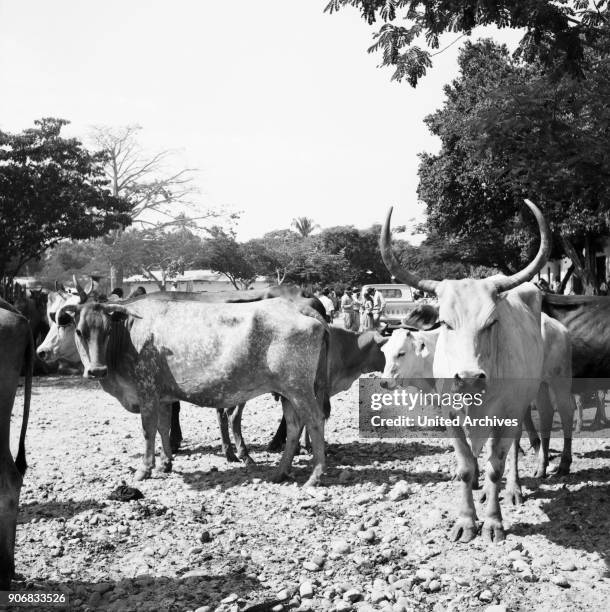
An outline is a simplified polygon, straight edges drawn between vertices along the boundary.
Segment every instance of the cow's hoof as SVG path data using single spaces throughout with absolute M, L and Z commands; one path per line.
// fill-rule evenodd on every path
M 512 505 L 517 506 L 523 504 L 523 495 L 520 486 L 512 488 L 506 488 L 505 490 L 507 499 L 509 500 Z
M 252 466 L 256 465 L 256 462 L 251 458 L 249 454 L 244 454 L 246 455 L 240 455 L 240 460 L 247 466 Z
M 463 517 L 458 519 L 451 530 L 451 537 L 452 541 L 469 542 L 475 538 L 477 534 L 477 526 L 475 520 L 473 519 Z
M 152 470 L 149 468 L 139 468 L 136 472 L 134 477 L 136 481 L 141 481 L 147 479 L 151 477 Z
M 229 447 L 229 448 L 225 450 L 225 456 L 227 461 L 231 463 L 237 463 L 240 461 L 235 452 L 233 449 Z
M 542 479 L 546 478 L 546 469 L 538 466 L 533 476 L 534 478 L 538 479 Z
M 284 444 L 281 442 L 274 440 L 272 440 L 269 444 L 267 448 L 267 452 L 274 453 L 281 453 L 284 449 Z
M 309 477 L 309 479 L 304 483 L 303 487 L 313 487 L 322 485 L 322 480 L 320 476 L 316 475 L 313 475 Z
M 287 474 L 283 472 L 279 472 L 274 473 L 270 478 L 270 482 L 272 483 L 279 484 L 286 481 L 292 480 L 292 478 Z
M 501 520 L 493 519 L 485 519 L 482 529 L 482 535 L 485 540 L 489 542 L 493 542 L 497 543 L 505 540 L 505 532 Z
M 159 471 L 163 473 L 170 473 L 172 470 L 172 463 L 171 459 L 166 461 L 162 461 L 160 462 Z
M 557 469 L 553 472 L 553 476 L 562 477 L 560 476 L 565 476 L 569 475 L 570 471 L 570 464 L 566 464 L 560 463 Z

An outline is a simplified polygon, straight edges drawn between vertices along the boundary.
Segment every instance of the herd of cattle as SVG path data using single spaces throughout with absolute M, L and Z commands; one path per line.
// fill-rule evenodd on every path
M 327 325 L 320 302 L 298 288 L 272 288 L 263 294 L 236 291 L 230 294 L 154 293 L 116 303 L 104 302 L 78 285 L 78 296 L 67 293 L 61 286 L 47 298 L 47 334 L 35 353 L 32 329 L 21 310 L 0 300 L 0 589 L 8 589 L 13 574 L 16 520 L 20 489 L 26 467 L 25 444 L 34 362 L 81 361 L 84 377 L 95 379 L 129 411 L 141 415 L 144 439 L 143 461 L 135 478 L 149 478 L 155 465 L 155 442 L 157 431 L 161 439 L 160 470 L 171 471 L 173 454 L 180 443 L 179 402 L 217 408 L 224 451 L 228 459 L 252 462 L 241 431 L 241 417 L 246 401 L 269 392 L 281 399 L 284 418 L 270 446 L 284 451 L 272 480 L 277 483 L 287 478 L 304 426 L 312 443 L 313 469 L 306 485 L 319 484 L 326 469 L 324 426 L 330 414 L 330 397 L 349 388 L 362 373 L 383 372 L 385 387 L 425 378 L 452 379 L 458 389 L 487 389 L 485 401 L 476 415 L 515 419 L 525 427 L 532 441 L 538 439 L 529 411 L 535 403 L 540 420 L 537 477 L 544 477 L 548 464 L 549 439 L 554 409 L 560 414 L 564 436 L 564 447 L 558 472 L 569 473 L 575 400 L 573 395 L 583 391 L 577 379 L 610 379 L 610 298 L 544 295 L 530 281 L 546 262 L 551 246 L 550 231 L 537 206 L 526 200 L 538 223 L 542 242 L 535 258 L 526 268 L 511 276 L 439 281 L 422 279 L 401 267 L 392 251 L 389 211 L 381 234 L 380 247 L 387 269 L 400 281 L 436 295 L 438 303 L 417 308 L 390 338 L 373 331 L 360 334 Z M 489 439 L 489 456 L 485 467 L 483 535 L 494 542 L 505 538 L 498 495 L 506 460 L 510 457 L 506 488 L 507 498 L 518 504 L 522 499 L 518 469 L 520 432 L 503 425 L 465 427 L 449 424 L 448 429 L 457 456 L 456 477 L 461 483 L 459 514 L 451 535 L 465 543 L 477 535 L 477 518 L 472 492 L 479 480 L 477 457 Z M 17 458 L 13 460 L 9 445 L 10 418 L 20 374 L 25 372 L 24 409 Z M 504 379 L 518 379 L 521 384 L 502 387 L 491 383 Z M 229 436 L 229 425 L 236 445 L 236 457 Z

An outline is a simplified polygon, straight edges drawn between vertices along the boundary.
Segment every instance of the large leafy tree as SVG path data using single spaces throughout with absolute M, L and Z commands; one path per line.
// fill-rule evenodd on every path
M 524 211 L 521 199 L 529 197 L 541 206 L 554 231 L 556 255 L 566 253 L 589 294 L 597 291 L 594 263 L 596 245 L 602 235 L 607 234 L 610 211 L 610 109 L 606 102 L 610 97 L 610 38 L 606 32 L 587 52 L 591 70 L 583 81 L 564 74 L 558 81 L 551 80 L 539 64 L 523 65 L 510 58 L 506 49 L 489 41 L 467 43 L 459 58 L 460 76 L 445 88 L 446 100 L 443 107 L 426 119 L 431 131 L 442 140 L 440 154 L 421 156 L 419 196 L 428 205 L 428 227 L 460 247 L 457 251 L 464 263 L 492 265 L 508 273 L 523 264 L 538 246 L 532 220 Z
M 62 137 L 61 130 L 68 122 L 60 119 L 46 118 L 35 122 L 35 126 L 17 134 L 0 132 L 0 278 L 9 279 L 15 276 L 28 261 L 39 259 L 46 249 L 65 239 L 85 239 L 102 235 L 117 227 L 129 225 L 128 202 L 111 194 L 103 169 L 106 158 L 103 153 L 91 153 L 76 139 Z
M 458 35 L 448 46 L 463 36 L 468 36 L 475 27 L 493 25 L 502 28 L 507 27 L 526 30 L 517 51 L 517 56 L 529 62 L 537 61 L 553 76 L 564 74 L 581 77 L 589 68 L 585 50 L 600 35 L 600 28 L 609 18 L 607 0 L 363 0 L 330 0 L 325 10 L 332 13 L 345 6 L 356 7 L 368 24 L 383 23 L 374 36 L 375 41 L 368 52 L 381 52 L 383 65 L 395 68 L 392 79 L 400 81 L 406 79 L 413 87 L 432 65 L 432 57 L 439 53 L 441 35 L 452 32 Z M 426 48 L 422 47 L 420 41 L 425 41 Z

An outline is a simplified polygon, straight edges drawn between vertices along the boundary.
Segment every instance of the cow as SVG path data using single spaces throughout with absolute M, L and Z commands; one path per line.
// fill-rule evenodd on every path
M 14 571 L 14 558 L 16 523 L 20 492 L 27 466 L 25 444 L 32 387 L 33 359 L 33 339 L 28 321 L 19 311 L 0 298 L 0 377 L 0 548 L 0 590 L 9 590 Z M 22 367 L 25 371 L 24 398 L 24 407 L 17 455 L 14 461 L 10 449 L 10 426 L 12 410 Z
M 528 407 L 536 398 L 540 385 L 543 363 L 543 343 L 540 328 L 540 294 L 533 284 L 527 282 L 538 272 L 547 260 L 551 247 L 551 235 L 543 215 L 534 204 L 526 199 L 526 203 L 536 218 L 542 239 L 536 257 L 522 270 L 508 277 L 496 276 L 480 279 L 443 280 L 439 281 L 422 279 L 401 266 L 392 251 L 390 226 L 392 209 L 388 212 L 380 237 L 380 248 L 385 265 L 391 274 L 401 282 L 437 296 L 441 323 L 433 365 L 434 378 L 452 380 L 454 390 L 485 392 L 485 400 L 481 406 L 470 406 L 469 417 L 487 419 L 469 428 L 471 448 L 461 425 L 448 424 L 457 458 L 457 474 L 461 481 L 462 498 L 458 518 L 452 530 L 453 539 L 468 543 L 477 535 L 477 520 L 472 491 L 477 464 L 476 458 L 487 439 L 491 439 L 489 459 L 485 470 L 487 501 L 482 531 L 485 540 L 499 541 L 505 538 L 499 501 L 499 488 L 509 450 L 513 444 L 512 468 L 515 473 L 507 479 L 507 494 L 513 499 L 521 497 L 517 471 L 517 445 L 512 443 L 520 433 L 520 424 Z M 520 384 L 501 384 L 506 379 L 519 379 Z M 450 417 L 458 417 L 454 410 L 449 410 Z
M 65 304 L 77 304 L 99 299 L 100 295 L 95 295 L 92 281 L 85 290 L 73 275 L 73 280 L 78 295 L 69 294 L 62 284 L 56 282 L 55 289 L 48 297 L 47 316 L 50 322 L 50 329 L 42 344 L 37 348 L 37 356 L 48 365 L 60 360 L 64 371 L 82 371 L 79 355 L 74 338 L 74 328 L 70 327 L 63 330 L 61 334 L 55 320 L 57 311 Z M 213 292 L 158 292 L 153 299 L 168 301 L 216 303 L 222 302 L 235 303 L 253 302 L 274 297 L 284 297 L 292 302 L 300 311 L 316 316 L 314 311 L 324 318 L 326 313 L 323 306 L 316 297 L 303 289 L 289 285 L 271 287 L 261 292 L 243 291 Z M 241 433 L 241 420 L 244 406 L 243 404 L 234 409 L 227 410 L 217 409 L 217 418 L 221 435 L 222 451 L 228 462 L 237 462 L 241 460 L 248 464 L 254 463 L 249 454 Z M 177 453 L 183 440 L 180 422 L 180 403 L 175 401 L 172 405 L 170 439 L 173 453 Z M 229 421 L 237 447 L 237 455 L 234 451 L 229 438 Z M 283 430 L 285 440 L 285 419 L 282 419 Z
M 210 303 L 167 299 L 155 293 L 118 304 L 85 303 L 64 305 L 57 315 L 59 326 L 74 326 L 76 343 L 84 368 L 84 376 L 99 380 L 104 390 L 117 398 L 128 411 L 141 414 L 145 441 L 143 462 L 136 474 L 137 481 L 150 477 L 155 463 L 155 437 L 158 428 L 162 440 L 161 470 L 171 471 L 172 454 L 169 436 L 171 402 L 184 400 L 200 406 L 228 408 L 268 392 L 280 394 L 288 426 L 288 441 L 273 481 L 278 483 L 287 477 L 303 425 L 307 425 L 313 443 L 314 467 L 306 485 L 318 484 L 325 470 L 324 419 L 328 398 L 326 378 L 328 337 L 328 325 L 320 318 L 301 313 L 287 300 L 279 298 L 244 304 Z
M 387 341 L 389 337 L 385 337 L 376 332 L 369 331 L 361 334 L 331 326 L 329 340 L 328 367 L 328 380 L 330 397 L 348 389 L 361 374 L 384 371 L 385 361 L 381 348 Z M 280 452 L 286 439 L 286 422 L 283 418 L 272 440 L 268 446 L 268 452 Z M 233 428 L 234 435 L 236 435 L 235 429 Z M 241 437 L 240 430 L 237 434 Z
M 572 362 L 571 343 L 567 329 L 562 324 L 542 313 L 541 318 L 541 328 L 544 356 L 541 384 L 536 400 L 536 404 L 540 419 L 540 441 L 532 421 L 530 408 L 526 413 L 524 422 L 531 440 L 537 439 L 537 444 L 533 444 L 539 454 L 534 478 L 545 478 L 548 465 L 549 441 L 554 411 L 556 409 L 560 416 L 564 437 L 562 456 L 555 475 L 568 475 L 572 461 L 571 450 L 574 404 L 570 390 L 572 381 Z M 412 328 L 406 328 L 395 330 L 389 341 L 383 348 L 386 360 L 386 368 L 383 374 L 382 387 L 392 389 L 397 385 L 397 380 L 407 381 L 425 391 L 433 390 L 433 363 L 439 331 L 434 320 L 434 308 L 428 307 L 425 312 L 416 312 L 408 317 L 408 323 L 417 322 L 436 331 L 424 331 Z M 477 488 L 478 476 L 473 482 L 473 488 Z
M 559 321 L 567 328 L 572 344 L 572 367 L 573 381 L 572 390 L 576 395 L 578 410 L 577 432 L 582 426 L 582 409 L 584 396 L 594 390 L 599 391 L 598 404 L 593 426 L 601 427 L 608 424 L 604 412 L 604 402 L 601 396 L 607 389 L 602 379 L 610 378 L 610 297 L 602 296 L 589 296 L 542 294 L 542 310 L 551 317 Z M 584 379 L 598 379 L 597 381 Z

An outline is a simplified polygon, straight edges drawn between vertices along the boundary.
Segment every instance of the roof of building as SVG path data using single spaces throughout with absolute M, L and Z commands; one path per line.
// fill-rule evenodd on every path
M 190 281 L 209 282 L 229 282 L 228 278 L 223 274 L 209 270 L 186 270 L 183 275 L 168 276 L 166 280 L 170 282 L 186 282 Z M 132 275 L 123 281 L 127 283 L 133 283 L 154 282 L 149 278 L 142 275 Z M 158 279 L 162 278 L 162 270 L 152 270 L 152 272 Z M 266 278 L 262 276 L 257 276 L 254 282 L 265 282 Z

